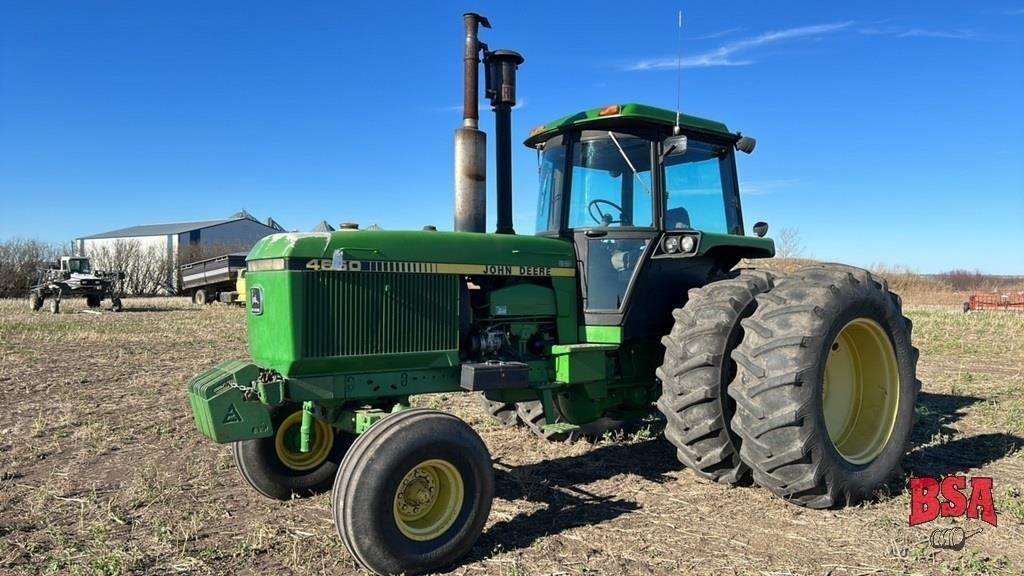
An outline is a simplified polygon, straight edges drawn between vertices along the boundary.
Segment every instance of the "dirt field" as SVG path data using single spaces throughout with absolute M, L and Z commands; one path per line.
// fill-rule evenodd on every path
M 759 488 L 728 488 L 706 482 L 680 467 L 656 423 L 628 437 L 570 445 L 545 444 L 524 431 L 497 428 L 467 395 L 422 398 L 421 403 L 455 412 L 480 430 L 494 457 L 498 493 L 485 534 L 454 574 L 1022 574 L 1024 563 L 1024 314 L 962 314 L 957 306 L 909 306 L 921 355 L 919 374 L 924 384 L 914 450 L 905 463 L 914 475 L 970 474 L 993 477 L 999 526 L 944 519 L 917 528 L 908 528 L 909 496 L 900 484 L 878 502 L 831 512 L 795 508 Z M 243 311 L 220 305 L 199 308 L 179 299 L 127 300 L 125 313 L 83 314 L 84 303 L 69 303 L 61 315 L 31 314 L 23 301 L 0 301 L 0 385 L 9 398 L 0 425 L 0 574 L 349 574 L 359 572 L 334 533 L 328 495 L 285 503 L 270 502 L 242 486 L 227 448 L 205 440 L 194 428 L 184 391 L 188 378 L 225 358 L 246 356 Z M 961 551 L 934 549 L 928 541 L 932 529 L 956 524 L 973 534 Z

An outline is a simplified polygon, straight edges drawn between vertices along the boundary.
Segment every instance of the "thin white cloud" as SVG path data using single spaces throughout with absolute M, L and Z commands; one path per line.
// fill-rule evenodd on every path
M 858 28 L 856 32 L 863 35 L 893 35 L 901 33 L 901 30 L 890 26 L 868 26 Z
M 900 34 L 899 37 L 904 38 L 914 37 L 923 38 L 957 39 L 966 40 L 979 38 L 977 32 L 970 30 L 947 31 L 918 28 L 913 28 Z
M 856 32 L 863 35 L 880 35 L 893 36 L 899 38 L 928 38 L 962 40 L 979 40 L 983 39 L 982 34 L 975 30 L 968 29 L 954 30 L 940 30 L 916 27 L 912 28 L 907 28 L 892 26 L 867 26 L 858 28 Z
M 735 27 L 704 35 L 697 36 L 688 39 L 694 41 L 708 40 L 718 38 L 741 31 L 743 29 L 739 27 Z M 686 39 L 684 36 L 684 40 Z
M 789 40 L 823 35 L 847 28 L 854 23 L 844 22 L 806 26 L 768 32 L 752 37 L 724 44 L 716 49 L 692 56 L 687 56 L 678 61 L 675 57 L 658 58 L 642 60 L 625 68 L 632 71 L 671 69 L 678 65 L 684 68 L 723 66 L 739 66 L 752 64 L 756 61 L 750 56 L 744 56 L 743 53 L 751 51 L 756 48 Z

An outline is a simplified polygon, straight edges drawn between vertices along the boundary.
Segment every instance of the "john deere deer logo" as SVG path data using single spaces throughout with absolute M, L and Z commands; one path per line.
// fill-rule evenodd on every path
M 250 290 L 250 310 L 253 315 L 261 315 L 263 312 L 263 306 L 262 299 L 263 292 L 261 287 L 252 287 Z
M 242 423 L 242 419 L 234 404 L 230 404 L 228 409 L 222 422 L 224 424 Z

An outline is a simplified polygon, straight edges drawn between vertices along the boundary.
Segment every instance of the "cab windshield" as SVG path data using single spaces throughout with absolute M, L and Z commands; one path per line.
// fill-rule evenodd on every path
M 75 259 L 69 259 L 68 262 L 69 271 L 73 273 L 86 274 L 91 274 L 91 267 L 89 259 Z
M 616 131 L 582 131 L 577 138 L 567 135 L 556 136 L 545 143 L 540 157 L 539 174 L 540 180 L 536 230 L 537 234 L 556 233 L 564 226 L 571 229 L 608 228 L 629 228 L 648 229 L 658 227 L 658 214 L 663 213 L 665 229 L 697 229 L 708 232 L 743 234 L 739 227 L 739 211 L 731 146 L 713 144 L 690 138 L 685 154 L 670 154 L 662 160 L 661 194 L 653 187 L 651 165 L 659 166 L 655 156 L 660 148 L 645 138 Z
M 564 194 L 566 179 L 566 149 L 562 136 L 546 142 L 540 165 L 540 183 L 537 232 L 558 231 L 563 204 L 567 200 L 567 224 L 569 228 L 628 227 L 650 228 L 654 226 L 654 210 L 651 174 L 651 141 L 631 135 L 606 131 L 584 131 L 572 147 L 569 197 Z

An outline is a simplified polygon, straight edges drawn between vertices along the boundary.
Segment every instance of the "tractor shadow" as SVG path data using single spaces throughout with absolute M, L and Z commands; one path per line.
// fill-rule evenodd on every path
M 919 394 L 917 411 L 918 420 L 912 433 L 912 452 L 905 458 L 905 469 L 913 476 L 943 476 L 957 474 L 984 467 L 1024 447 L 1024 437 L 1006 433 L 990 433 L 954 438 L 962 433 L 951 426 L 966 416 L 966 408 L 985 400 L 978 397 L 928 393 L 923 392 Z
M 528 548 L 538 539 L 578 527 L 599 524 L 638 510 L 640 506 L 635 502 L 617 497 L 594 494 L 580 487 L 600 480 L 612 478 L 621 474 L 633 474 L 648 481 L 662 483 L 673 479 L 666 474 L 681 469 L 672 446 L 661 437 L 639 443 L 602 446 L 578 456 L 567 457 L 514 467 L 495 461 L 495 497 L 509 501 L 524 500 L 545 505 L 539 510 L 519 514 L 510 519 L 497 522 L 484 533 L 470 555 L 472 561 L 489 558 L 497 547 L 505 551 Z
M 495 497 L 508 501 L 524 500 L 543 505 L 540 509 L 497 522 L 484 533 L 469 555 L 469 562 L 487 559 L 498 549 L 505 551 L 528 548 L 539 539 L 575 528 L 603 523 L 638 510 L 640 506 L 635 502 L 618 497 L 594 494 L 580 487 L 623 474 L 632 474 L 650 482 L 661 483 L 673 480 L 668 474 L 682 468 L 670 443 L 660 436 L 654 439 L 639 443 L 602 446 L 583 454 L 514 467 L 495 462 Z M 951 439 L 961 433 L 951 426 L 965 417 L 967 408 L 984 400 L 980 397 L 922 393 L 918 397 L 918 419 L 912 432 L 912 445 L 917 447 L 904 459 L 905 468 L 912 476 L 945 476 L 983 467 L 1024 447 L 1024 437 L 1003 433 L 990 433 Z M 894 482 L 887 491 L 890 497 L 906 491 L 905 478 Z

